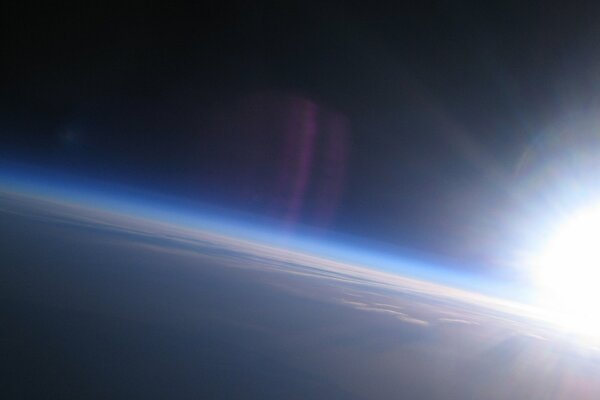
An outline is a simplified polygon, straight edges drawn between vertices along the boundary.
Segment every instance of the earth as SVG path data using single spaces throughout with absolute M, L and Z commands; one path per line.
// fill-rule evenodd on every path
M 564 335 L 518 307 L 485 296 L 393 274 L 254 240 L 121 213 L 78 203 L 21 192 L 0 190 L 0 366 L 0 390 L 3 398 L 79 399 L 83 398 L 240 399 L 600 399 L 600 352 L 595 346 Z

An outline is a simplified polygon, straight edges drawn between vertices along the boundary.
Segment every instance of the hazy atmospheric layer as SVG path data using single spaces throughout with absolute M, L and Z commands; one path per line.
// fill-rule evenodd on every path
M 131 396 L 191 398 L 195 396 L 260 398 L 282 396 L 289 398 L 325 397 L 330 398 L 491 399 L 591 399 L 600 396 L 599 353 L 595 344 L 567 338 L 540 320 L 530 316 L 527 308 L 481 295 L 332 260 L 255 241 L 127 215 L 57 198 L 52 199 L 5 191 L 0 196 L 0 237 L 5 245 L 0 248 L 2 313 L 7 316 L 2 330 L 8 393 L 52 397 Z

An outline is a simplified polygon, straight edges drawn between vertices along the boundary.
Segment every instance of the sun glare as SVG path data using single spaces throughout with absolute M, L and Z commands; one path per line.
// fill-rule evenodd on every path
M 584 335 L 600 339 L 600 206 L 582 210 L 578 212 L 564 223 L 550 239 L 545 248 L 537 258 L 533 270 L 533 279 L 538 291 L 537 295 L 539 303 L 545 310 L 553 321 L 559 324 L 570 332 Z

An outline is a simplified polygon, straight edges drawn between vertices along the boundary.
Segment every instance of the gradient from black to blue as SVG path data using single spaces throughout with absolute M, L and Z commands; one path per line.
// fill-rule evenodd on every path
M 546 2 L 442 2 L 388 5 L 312 2 L 269 4 L 265 2 L 211 3 L 181 6 L 143 2 L 96 5 L 32 5 L 18 1 L 2 7 L 3 52 L 0 92 L 0 162 L 32 164 L 139 187 L 272 217 L 292 224 L 300 223 L 454 258 L 456 265 L 503 266 L 519 226 L 512 220 L 537 197 L 515 192 L 528 172 L 522 166 L 523 154 L 536 153 L 550 126 L 575 111 L 586 116 L 596 111 L 599 60 L 595 45 L 600 32 L 594 3 L 554 6 Z M 319 141 L 315 141 L 315 157 L 308 178 L 292 172 L 296 180 L 308 179 L 306 187 L 282 188 L 282 169 L 291 168 L 284 155 L 287 147 L 301 147 L 287 121 L 301 125 L 305 111 L 317 115 Z M 338 120 L 343 128 L 327 128 Z M 328 137 L 338 137 L 330 146 Z M 301 159 L 292 154 L 292 164 Z M 302 201 L 293 203 L 300 192 Z

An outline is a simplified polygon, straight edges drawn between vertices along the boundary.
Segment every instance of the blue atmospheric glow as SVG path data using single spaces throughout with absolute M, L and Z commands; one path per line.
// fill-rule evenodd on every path
M 275 222 L 246 214 L 204 205 L 199 208 L 197 204 L 191 206 L 180 199 L 169 198 L 152 193 L 64 176 L 57 173 L 44 173 L 26 168 L 14 169 L 0 168 L 0 190 L 15 192 L 48 199 L 72 203 L 90 208 L 95 208 L 151 220 L 170 223 L 189 228 L 209 231 L 308 253 L 334 260 L 347 262 L 405 276 L 502 297 L 507 297 L 506 285 L 500 284 L 484 277 L 462 271 L 458 268 L 441 268 L 430 262 L 410 257 L 400 257 L 389 252 L 372 250 L 364 241 L 346 239 L 345 242 L 331 235 L 315 237 L 308 229 L 299 229 L 293 233 L 280 229 Z M 517 293 L 513 290 L 510 294 L 514 297 Z

